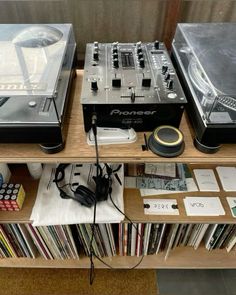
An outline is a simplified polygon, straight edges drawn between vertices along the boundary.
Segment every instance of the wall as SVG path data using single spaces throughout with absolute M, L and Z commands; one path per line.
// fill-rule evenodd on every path
M 129 41 L 151 41 L 157 39 L 164 40 L 169 48 L 175 30 L 176 22 L 201 22 L 224 21 L 236 21 L 236 2 L 229 0 L 125 0 L 25 0 L 15 1 L 11 0 L 5 1 L 0 1 L 0 23 L 48 23 L 73 22 L 77 43 L 79 47 L 79 57 L 83 57 L 86 42 L 100 41 L 105 42 L 118 41 L 122 42 Z

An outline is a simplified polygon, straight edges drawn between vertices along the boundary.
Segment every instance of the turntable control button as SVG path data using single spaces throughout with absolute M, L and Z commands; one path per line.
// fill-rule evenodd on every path
M 172 92 L 167 95 L 169 99 L 175 99 L 177 96 L 178 95 L 174 92 Z
M 36 101 L 29 101 L 28 105 L 31 107 L 35 107 L 37 105 Z
M 174 83 L 172 79 L 171 79 L 170 80 L 169 79 L 167 83 L 167 87 L 169 90 L 173 90 L 173 85 Z
M 91 84 L 91 90 L 95 91 L 99 90 L 98 89 L 97 81 L 92 81 Z
M 168 66 L 164 65 L 162 67 L 162 74 L 165 75 L 168 70 Z

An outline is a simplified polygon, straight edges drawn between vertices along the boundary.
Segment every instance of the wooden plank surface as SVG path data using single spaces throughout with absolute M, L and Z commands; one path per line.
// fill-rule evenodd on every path
M 228 253 L 225 249 L 208 251 L 203 245 L 196 250 L 191 247 L 178 247 L 170 252 L 170 254 L 167 260 L 164 259 L 165 255 L 165 251 L 155 255 L 151 255 L 145 256 L 137 268 L 144 269 L 158 268 L 159 269 L 171 268 L 178 269 L 216 269 L 214 268 L 223 269 L 236 268 L 236 254 L 234 250 Z M 39 257 L 35 259 L 25 258 L 14 258 L 0 259 L 0 267 L 45 268 L 90 268 L 90 260 L 86 257 L 81 257 L 80 259 L 48 260 Z M 108 258 L 103 258 L 103 261 L 112 267 L 119 269 L 126 269 L 134 267 L 141 259 L 141 257 L 121 256 L 117 255 L 116 257 Z M 95 268 L 106 268 L 108 267 L 96 259 L 94 259 Z
M 73 89 L 71 93 L 71 105 L 67 117 L 67 122 L 64 128 L 68 130 L 65 149 L 57 154 L 49 155 L 42 152 L 37 144 L 0 144 L 0 162 L 14 163 L 37 162 L 47 163 L 58 162 L 95 162 L 95 150 L 93 146 L 88 146 L 86 140 L 86 135 L 83 126 L 83 117 L 80 102 L 80 95 L 83 76 L 83 71 L 79 70 L 75 79 Z M 137 141 L 131 144 L 109 145 L 99 147 L 99 151 L 100 161 L 109 162 L 173 162 L 224 163 L 236 163 L 235 145 L 230 144 L 226 145 L 223 145 L 219 152 L 215 154 L 204 154 L 196 150 L 193 145 L 193 133 L 187 122 L 186 116 L 183 116 L 180 128 L 184 134 L 185 146 L 185 151 L 181 156 L 173 158 L 166 158 L 157 156 L 150 151 L 142 151 L 141 147 L 144 142 L 143 132 L 139 132 Z

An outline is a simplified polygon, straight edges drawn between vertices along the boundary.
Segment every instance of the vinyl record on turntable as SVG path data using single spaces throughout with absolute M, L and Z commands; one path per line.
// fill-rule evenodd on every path
M 163 125 L 158 127 L 157 127 L 150 136 L 148 140 L 148 145 L 151 151 L 156 154 L 160 156 L 167 157 L 174 157 L 178 156 L 183 153 L 185 144 L 184 145 L 184 140 L 182 132 L 178 129 L 172 126 L 167 125 Z

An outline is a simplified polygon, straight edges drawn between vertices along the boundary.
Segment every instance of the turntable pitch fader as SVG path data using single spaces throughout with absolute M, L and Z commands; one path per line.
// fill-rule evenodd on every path
M 83 82 L 81 98 L 81 103 L 83 108 L 84 124 L 85 131 L 88 132 L 91 127 L 91 117 L 95 112 L 97 116 L 97 126 L 102 127 L 132 128 L 136 131 L 151 131 L 159 125 L 167 124 L 177 127 L 179 126 L 186 100 L 165 46 L 162 42 L 156 41 L 155 42 L 145 43 L 140 42 L 134 43 L 100 43 L 96 42 L 87 44 L 86 50 Z

